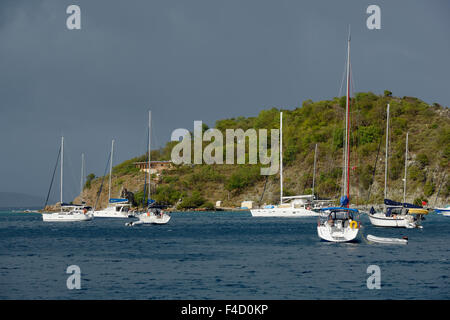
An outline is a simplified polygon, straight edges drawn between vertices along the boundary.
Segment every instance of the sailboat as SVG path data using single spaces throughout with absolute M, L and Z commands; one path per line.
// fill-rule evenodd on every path
M 43 213 L 42 216 L 43 221 L 50 222 L 66 222 L 83 221 L 87 221 L 92 220 L 93 216 L 83 206 L 69 205 L 63 203 L 63 175 L 64 153 L 64 137 L 61 137 L 60 162 L 60 205 L 61 207 L 60 212 L 50 213 Z
M 283 166 L 282 143 L 282 135 L 283 113 L 280 112 L 280 205 L 270 205 L 257 209 L 251 209 L 250 211 L 253 217 L 310 217 L 319 216 L 318 212 L 313 211 L 314 194 L 308 195 L 288 196 L 283 196 Z
M 440 207 L 434 208 L 434 211 L 438 214 L 442 214 L 444 216 L 450 216 L 450 206 L 445 206 L 447 207 Z
M 380 227 L 416 228 L 420 227 L 420 223 L 423 219 L 423 215 L 428 214 L 428 210 L 422 208 L 413 204 L 406 203 L 407 170 L 408 148 L 408 141 L 409 133 L 407 133 L 406 138 L 405 163 L 405 170 L 403 182 L 404 182 L 403 202 L 398 202 L 388 199 L 387 198 L 387 183 L 388 161 L 388 149 L 389 141 L 388 143 L 389 127 L 389 103 L 387 109 L 386 147 L 385 172 L 385 178 L 384 201 L 385 207 L 384 212 L 375 212 L 373 208 L 371 208 L 371 212 L 367 214 L 372 225 Z
M 343 189 L 344 194 L 341 198 L 341 207 L 330 207 L 321 209 L 321 216 L 319 217 L 317 229 L 318 236 L 323 240 L 333 242 L 349 242 L 355 240 L 359 232 L 360 225 L 356 220 L 355 216 L 359 213 L 357 209 L 349 208 L 350 194 L 350 110 L 350 36 L 349 34 L 347 50 L 347 66 L 346 70 L 347 76 L 346 118 L 345 121 L 346 125 L 344 151 Z
M 149 109 L 148 134 L 148 185 L 147 206 L 147 210 L 137 216 L 140 220 L 131 222 L 124 224 L 127 226 L 132 226 L 142 224 L 167 224 L 171 218 L 171 216 L 155 206 L 155 201 L 151 199 L 151 112 Z M 145 200 L 145 194 L 144 196 L 144 202 Z
M 127 199 L 121 198 L 111 198 L 112 178 L 112 168 L 114 149 L 114 140 L 112 140 L 110 157 L 109 184 L 108 202 L 108 206 L 102 210 L 94 211 L 93 213 L 95 217 L 106 218 L 126 218 L 130 217 L 129 213 L 129 209 L 131 205 Z

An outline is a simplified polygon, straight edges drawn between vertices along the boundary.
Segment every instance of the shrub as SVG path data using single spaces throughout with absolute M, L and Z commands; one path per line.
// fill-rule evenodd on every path
M 91 188 L 91 184 L 94 179 L 97 178 L 94 176 L 96 175 L 92 173 L 90 174 L 86 177 L 86 182 L 84 186 L 84 188 L 88 188 L 89 189 Z
M 171 183 L 176 182 L 180 179 L 179 178 L 178 176 L 163 176 L 163 179 L 162 179 L 164 183 Z
M 204 203 L 203 207 L 207 210 L 213 210 L 215 209 L 214 205 L 210 202 L 209 201 L 205 203 Z
M 379 141 L 380 136 L 381 134 L 381 130 L 377 127 L 373 125 L 369 125 L 371 126 L 363 126 L 358 128 L 358 140 L 360 145 L 362 145 L 370 143 Z
M 424 195 L 429 197 L 430 196 L 434 193 L 435 189 L 435 184 L 431 182 L 427 182 L 424 186 L 423 192 L 424 190 Z
M 373 179 L 372 180 L 373 172 L 373 167 L 370 165 L 366 165 L 361 167 L 358 167 L 358 175 L 359 181 L 364 189 L 369 189 L 369 188 L 372 183 Z
M 201 207 L 206 201 L 205 200 L 198 191 L 194 191 L 191 196 L 183 198 L 182 202 L 178 205 L 178 208 L 183 209 L 189 209 Z
M 164 203 L 172 205 L 176 203 L 180 198 L 181 196 L 181 192 L 169 185 L 162 185 L 157 187 L 155 194 L 153 196 L 154 200 L 159 203 Z
M 118 165 L 114 167 L 113 168 L 113 174 L 116 175 L 122 175 L 139 172 L 139 168 L 136 168 L 134 163 L 137 162 L 142 162 L 146 160 L 146 156 L 144 155 L 139 157 L 138 157 L 127 160 Z
M 429 160 L 427 154 L 423 153 L 419 153 L 421 154 L 417 155 L 416 160 L 418 163 L 420 168 L 422 169 L 428 165 L 429 165 Z
M 225 189 L 229 191 L 240 190 L 244 189 L 248 186 L 253 184 L 263 177 L 260 173 L 260 168 L 257 166 L 251 166 L 249 167 L 240 167 L 237 171 L 232 174 L 225 186 Z
M 426 178 L 425 172 L 418 167 L 414 165 L 412 165 L 408 170 L 408 175 L 409 179 L 420 182 L 424 182 Z
M 141 206 L 143 204 L 144 198 L 144 192 L 145 191 L 141 190 L 134 193 L 134 202 L 137 203 L 138 206 Z M 146 195 L 145 196 L 146 198 Z

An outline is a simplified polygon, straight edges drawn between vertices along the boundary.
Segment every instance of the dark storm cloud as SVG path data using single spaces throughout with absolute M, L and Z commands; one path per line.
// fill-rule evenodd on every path
M 66 137 L 67 155 L 67 199 L 78 191 L 80 152 L 86 152 L 88 172 L 102 174 L 112 137 L 116 139 L 116 163 L 145 152 L 146 112 L 150 107 L 153 112 L 154 144 L 160 146 L 169 140 L 172 130 L 181 127 L 192 129 L 193 120 L 202 120 L 212 126 L 215 120 L 227 117 L 256 115 L 260 110 L 274 106 L 292 108 L 300 106 L 303 100 L 330 98 L 338 94 L 345 62 L 347 27 L 352 25 L 352 65 L 356 91 L 373 91 L 380 94 L 386 88 L 401 96 L 406 95 L 417 96 L 430 103 L 437 102 L 449 106 L 450 98 L 448 87 L 450 41 L 448 36 L 450 7 L 447 1 L 307 1 L 151 1 L 4 1 L 0 1 L 0 103 L 1 191 L 20 191 L 40 195 L 46 193 L 61 134 Z M 82 11 L 82 30 L 66 30 L 66 7 L 71 4 L 79 4 Z M 371 31 L 366 28 L 366 7 L 371 4 L 381 5 L 382 30 Z

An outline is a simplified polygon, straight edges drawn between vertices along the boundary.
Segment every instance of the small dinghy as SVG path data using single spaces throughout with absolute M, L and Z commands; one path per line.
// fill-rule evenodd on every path
M 406 244 L 408 243 L 408 239 L 407 237 L 399 238 L 392 238 L 382 237 L 378 237 L 371 235 L 367 235 L 367 240 L 371 241 L 372 242 L 387 244 Z
M 131 222 L 125 223 L 125 226 L 133 226 L 143 224 L 143 222 L 139 221 L 133 221 Z

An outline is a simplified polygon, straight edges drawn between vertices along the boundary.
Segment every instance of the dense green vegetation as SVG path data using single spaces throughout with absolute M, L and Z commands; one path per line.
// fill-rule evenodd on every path
M 386 105 L 390 104 L 389 185 L 389 196 L 398 200 L 402 193 L 402 179 L 404 174 L 406 133 L 409 132 L 408 191 L 415 201 L 434 198 L 438 191 L 440 197 L 448 197 L 450 193 L 450 184 L 442 182 L 448 178 L 450 154 L 450 130 L 448 109 L 436 103 L 430 105 L 414 97 L 394 97 L 387 89 L 382 96 L 370 92 L 357 94 L 351 100 L 351 183 L 354 202 L 382 201 L 384 178 L 384 145 L 386 121 Z M 299 194 L 311 191 L 313 170 L 314 148 L 318 143 L 318 157 L 315 193 L 322 197 L 335 198 L 339 195 L 342 175 L 342 162 L 345 110 L 345 97 L 315 102 L 307 99 L 299 109 L 283 108 L 283 155 L 285 170 L 285 193 Z M 175 204 L 180 208 L 211 207 L 215 200 L 222 200 L 231 205 L 238 205 L 240 195 L 245 194 L 249 200 L 258 200 L 266 177 L 260 175 L 260 165 L 181 165 L 163 174 L 153 194 L 157 201 Z M 225 129 L 266 129 L 279 128 L 279 109 L 273 108 L 259 112 L 259 116 L 246 118 L 242 117 L 218 120 L 214 126 L 225 135 Z M 113 174 L 118 176 L 138 172 L 132 163 L 147 160 L 145 155 L 124 162 L 115 167 Z M 152 159 L 170 160 L 171 151 L 176 142 L 169 142 L 162 150 L 152 150 Z M 272 186 L 265 201 L 272 201 L 270 194 L 277 195 L 278 174 L 269 177 Z M 204 142 L 205 147 L 210 142 Z
M 84 187 L 84 188 L 88 188 L 88 190 L 91 186 L 92 181 L 95 179 L 95 174 L 92 173 L 90 174 L 86 177 L 86 181 Z

